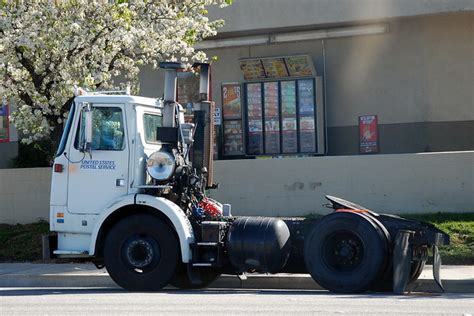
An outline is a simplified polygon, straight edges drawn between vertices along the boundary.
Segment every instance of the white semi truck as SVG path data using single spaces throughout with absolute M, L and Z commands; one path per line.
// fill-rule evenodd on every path
M 146 98 L 118 92 L 77 93 L 69 102 L 70 111 L 54 163 L 50 204 L 50 228 L 53 233 L 46 244 L 53 257 L 90 259 L 99 268 L 105 267 L 114 281 L 123 288 L 130 290 L 158 290 L 169 284 L 182 288 L 198 288 L 207 286 L 222 273 L 241 274 L 248 272 L 276 273 L 283 272 L 308 273 L 323 287 L 334 292 L 355 293 L 370 290 L 391 290 L 402 294 L 408 283 L 416 281 L 431 250 L 434 258 L 434 278 L 441 287 L 439 245 L 449 244 L 449 236 L 428 224 L 406 220 L 396 216 L 379 214 L 339 198 L 327 196 L 334 212 L 318 219 L 290 218 L 233 217 L 228 206 L 206 197 L 207 190 L 214 187 L 212 180 L 212 157 L 210 147 L 212 124 L 209 120 L 210 103 L 208 99 L 208 65 L 201 64 L 200 108 L 196 109 L 194 123 L 185 123 L 182 106 L 176 102 L 176 72 L 183 65 L 176 63 L 160 63 L 165 72 L 165 99 Z

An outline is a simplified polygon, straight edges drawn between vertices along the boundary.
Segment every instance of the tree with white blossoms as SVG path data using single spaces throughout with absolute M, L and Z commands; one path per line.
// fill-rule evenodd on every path
M 69 113 L 64 103 L 72 96 L 74 84 L 92 90 L 103 89 L 123 89 L 125 85 L 130 85 L 133 91 L 137 91 L 140 66 L 149 65 L 156 67 L 160 61 L 201 62 L 207 59 L 205 53 L 194 49 L 193 44 L 207 37 L 214 36 L 218 27 L 222 26 L 223 20 L 209 21 L 206 8 L 211 5 L 224 6 L 230 4 L 231 0 L 155 0 L 111 1 L 61 0 L 51 1 L 20 0 L 14 1 L 0 0 L 0 96 L 14 99 L 17 109 L 10 118 L 22 135 L 22 142 L 29 143 L 49 137 L 55 145 L 60 136 L 62 123 Z

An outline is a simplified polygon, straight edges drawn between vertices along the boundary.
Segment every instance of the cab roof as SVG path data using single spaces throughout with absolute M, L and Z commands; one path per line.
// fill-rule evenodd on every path
M 98 103 L 127 104 L 127 103 L 151 106 L 156 107 L 159 105 L 159 99 L 139 96 L 127 95 L 120 95 L 98 94 L 91 94 L 87 95 L 82 95 L 75 98 L 75 103 L 83 102 Z

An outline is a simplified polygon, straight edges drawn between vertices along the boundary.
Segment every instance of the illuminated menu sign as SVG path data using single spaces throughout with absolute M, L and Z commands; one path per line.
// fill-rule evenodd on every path
M 224 155 L 240 155 L 244 154 L 242 122 L 241 120 L 226 120 L 223 122 L 224 144 Z
M 280 83 L 281 87 L 281 97 L 282 119 L 282 153 L 297 153 L 298 150 L 297 145 L 297 128 L 296 105 L 296 89 L 295 91 L 296 81 L 283 81 Z
M 299 118 L 299 127 L 300 133 L 299 137 L 300 151 L 304 153 L 305 152 L 312 152 L 316 151 L 315 124 L 315 118 L 314 113 L 315 107 L 314 84 L 312 79 L 307 80 L 298 80 L 298 96 Z
M 240 62 L 240 66 L 242 73 L 243 71 L 244 79 L 246 80 L 265 79 L 266 77 L 264 69 L 262 63 L 260 59 L 247 59 L 245 60 L 241 60 Z
M 306 55 L 302 55 L 300 56 L 296 56 L 286 57 L 285 60 L 286 65 L 290 76 L 297 76 L 299 77 L 310 76 L 314 75 L 314 70 L 310 56 Z
M 263 120 L 262 111 L 262 92 L 260 83 L 254 83 L 252 84 L 247 84 L 247 111 L 248 133 L 248 142 L 247 153 L 252 155 L 255 154 L 263 154 L 263 129 L 262 118 Z
M 267 78 L 277 78 L 286 77 L 288 76 L 288 72 L 283 58 L 265 58 L 267 59 L 262 59 L 262 63 L 264 68 L 265 74 Z
M 241 85 L 238 83 L 222 83 L 223 117 L 224 155 L 241 155 L 245 154 L 244 148 L 243 133 L 242 112 Z
M 241 92 L 241 85 L 238 83 L 223 83 L 222 86 L 223 108 L 224 119 L 242 119 Z
M 279 103 L 279 97 L 278 82 L 264 82 L 264 104 L 265 126 L 265 153 L 280 153 L 280 126 Z
M 240 65 L 245 81 L 268 79 L 282 79 L 292 77 L 311 77 L 317 75 L 311 58 L 309 55 L 298 55 L 296 56 L 272 57 L 260 58 L 244 59 L 240 60 Z

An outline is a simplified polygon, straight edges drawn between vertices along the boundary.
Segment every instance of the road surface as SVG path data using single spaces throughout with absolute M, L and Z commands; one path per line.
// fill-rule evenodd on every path
M 226 289 L 185 291 L 173 290 L 151 293 L 131 293 L 120 289 L 100 288 L 0 288 L 0 315 L 62 315 L 128 315 L 132 314 L 143 315 L 174 314 L 179 315 L 247 315 L 252 314 L 277 315 L 340 314 L 353 315 L 463 315 L 474 316 L 474 294 L 424 294 L 418 293 L 401 296 L 378 294 L 350 295 L 337 295 L 322 291 L 307 290 L 303 291 L 293 290 L 256 290 Z

